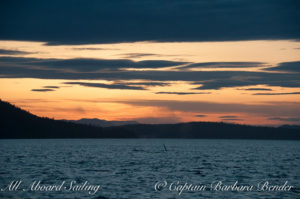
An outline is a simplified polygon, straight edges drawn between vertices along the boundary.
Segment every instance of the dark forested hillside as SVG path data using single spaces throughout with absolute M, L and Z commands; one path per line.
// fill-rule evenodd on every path
M 30 113 L 12 105 L 6 102 L 0 101 L 0 138 L 116 138 L 131 137 L 135 137 L 135 135 L 124 130 L 120 130 L 117 128 L 113 130 L 104 130 L 103 128 L 86 125 L 72 123 L 45 118 L 38 117 Z

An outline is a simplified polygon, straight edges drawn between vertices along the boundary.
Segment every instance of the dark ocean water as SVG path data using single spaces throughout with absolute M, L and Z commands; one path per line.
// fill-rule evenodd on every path
M 0 198 L 83 198 L 114 199 L 127 198 L 131 199 L 156 198 L 278 198 L 300 198 L 300 141 L 232 140 L 191 140 L 169 139 L 65 139 L 56 140 L 0 140 L 0 189 Z M 225 185 L 232 185 L 237 181 L 239 185 L 253 185 L 253 191 L 223 191 L 209 189 L 220 181 Z M 264 184 L 267 180 L 270 185 L 282 185 L 286 182 L 293 187 L 288 191 L 257 191 L 257 183 Z M 60 185 L 65 182 L 59 191 L 44 191 L 30 190 L 32 183 L 40 181 L 40 185 Z M 74 189 L 74 185 L 81 185 L 85 188 L 89 185 L 100 185 L 99 190 L 93 195 L 84 190 L 69 191 L 70 186 Z M 205 190 L 191 191 L 185 190 L 179 195 L 180 187 L 185 184 L 192 186 L 206 185 Z M 22 181 L 17 190 L 9 190 L 8 186 L 13 181 Z

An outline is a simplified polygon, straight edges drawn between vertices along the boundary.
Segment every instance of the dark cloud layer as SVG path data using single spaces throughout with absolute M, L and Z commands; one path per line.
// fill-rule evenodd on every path
M 113 60 L 99 59 L 57 59 L 37 59 L 31 58 L 9 57 L 0 57 L 0 64 L 2 65 L 6 64 L 7 65 L 21 66 L 26 67 L 24 66 L 30 67 L 35 66 L 48 69 L 53 69 L 68 70 L 82 72 L 91 72 L 106 69 L 115 70 L 125 68 L 159 68 L 175 66 L 179 65 L 186 64 L 186 62 L 177 62 L 161 60 L 150 60 L 135 62 L 130 60 L 122 59 Z
M 293 0 L 247 0 L 243 1 L 219 0 L 212 1 L 202 0 L 197 1 L 191 0 L 150 0 L 133 0 L 125 1 L 121 0 L 105 1 L 91 0 L 87 2 L 83 0 L 69 1 L 54 0 L 50 1 L 37 1 L 33 0 L 23 1 L 12 0 L 0 2 L 0 40 L 13 40 L 47 41 L 51 44 L 103 43 L 137 41 L 217 41 L 240 40 L 277 39 L 300 39 L 300 31 L 299 20 L 300 16 L 300 2 Z
M 231 71 L 224 71 L 219 73 L 217 71 L 209 73 L 207 75 L 217 74 L 209 80 L 205 80 L 197 83 L 201 85 L 201 86 L 194 88 L 199 90 L 214 89 L 218 89 L 230 87 L 252 86 L 259 85 L 277 86 L 295 88 L 300 87 L 300 75 L 296 73 L 275 73 L 253 72 L 249 72 L 243 71 L 245 72 Z
M 296 61 L 298 62 L 286 62 L 282 63 L 275 67 L 267 68 L 264 70 L 274 71 L 278 71 L 293 72 L 299 72 L 300 74 L 300 61 Z

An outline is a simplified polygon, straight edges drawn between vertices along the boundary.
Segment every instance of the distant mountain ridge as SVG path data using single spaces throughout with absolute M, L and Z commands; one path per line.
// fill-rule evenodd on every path
M 300 128 L 262 127 L 212 122 L 196 122 L 172 124 L 129 124 L 121 126 L 99 127 L 91 125 L 81 124 L 65 121 L 39 117 L 8 103 L 0 100 L 0 139 L 39 138 L 178 138 L 201 139 L 273 139 L 278 140 L 282 139 L 289 140 L 300 140 Z
M 84 124 L 93 126 L 104 127 L 119 126 L 133 124 L 139 124 L 138 122 L 134 121 L 112 121 L 102 120 L 95 118 L 83 118 L 79 120 L 62 120 L 65 121 L 71 122 L 79 124 Z

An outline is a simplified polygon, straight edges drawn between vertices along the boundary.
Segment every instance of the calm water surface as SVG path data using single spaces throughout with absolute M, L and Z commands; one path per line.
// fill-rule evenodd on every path
M 72 180 L 80 184 L 86 182 L 96 185 L 101 185 L 100 190 L 95 195 L 90 195 L 85 191 L 72 192 L 63 190 L 55 192 L 27 191 L 0 191 L 0 198 L 84 198 L 113 199 L 128 198 L 132 199 L 155 198 L 280 198 L 300 198 L 300 142 L 296 141 L 231 140 L 194 140 L 160 139 L 63 139 L 58 140 L 52 139 L 50 140 L 0 140 L 0 188 L 5 188 L 12 180 L 22 180 L 21 188 L 29 188 L 33 181 L 41 181 L 41 184 L 59 184 L 65 180 L 67 187 Z M 217 181 L 221 181 L 227 185 L 233 185 L 236 180 L 241 185 L 256 185 L 260 182 L 268 181 L 275 185 L 282 185 L 288 180 L 288 184 L 296 187 L 286 192 L 264 192 L 253 191 L 249 192 L 223 191 L 185 191 L 180 195 L 175 191 L 169 191 L 169 185 L 173 182 L 177 182 L 181 185 L 188 184 L 209 186 Z M 157 182 L 168 183 L 165 187 L 156 192 L 154 187 Z

